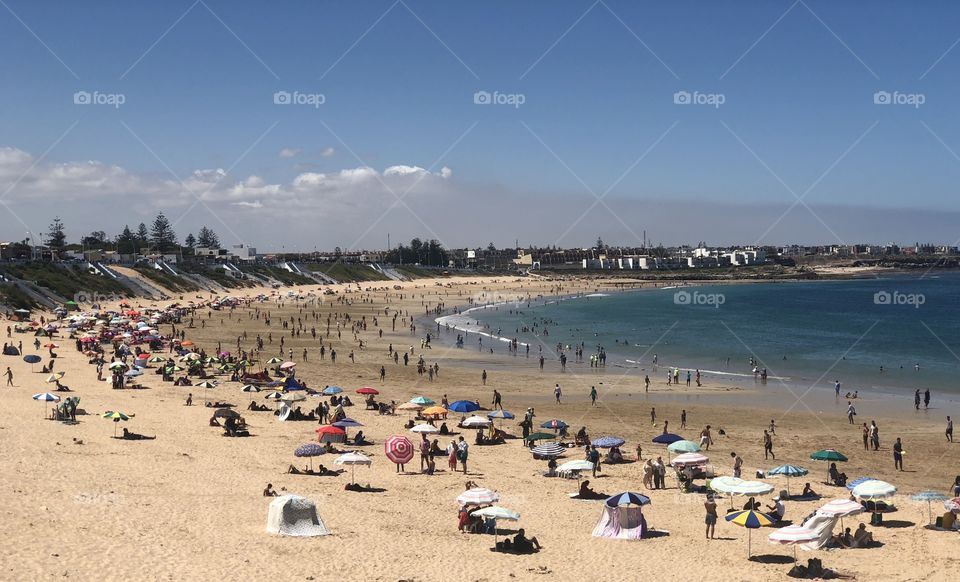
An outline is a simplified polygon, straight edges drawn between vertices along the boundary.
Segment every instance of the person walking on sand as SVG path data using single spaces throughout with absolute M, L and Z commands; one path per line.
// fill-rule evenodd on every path
M 903 471 L 903 450 L 901 440 L 898 436 L 893 446 L 893 454 L 895 466 L 899 471 Z
M 847 414 L 849 424 L 854 425 L 854 417 L 856 413 L 855 409 L 851 401 L 848 401 Z
M 706 425 L 706 427 L 701 431 L 700 436 L 700 443 L 699 445 L 703 450 L 708 451 L 711 444 L 712 444 L 711 429 L 711 425 Z
M 707 539 L 714 539 L 714 530 L 718 519 L 717 506 L 713 493 L 707 493 L 704 505 L 706 514 L 705 519 L 706 529 L 705 534 Z
M 650 412 L 651 422 L 652 425 L 655 425 L 656 421 L 656 414 L 655 407 L 652 407 Z
M 598 394 L 595 386 L 592 386 L 591 389 L 590 393 L 591 405 L 595 406 Z
M 645 388 L 645 392 L 648 393 L 649 391 L 650 382 L 649 375 L 645 375 L 644 382 Z
M 730 455 L 734 460 L 733 469 L 733 476 L 736 478 L 740 478 L 742 473 L 742 468 L 743 462 L 742 458 L 735 453 L 736 452 L 731 452 Z
M 768 459 L 768 455 L 774 459 L 776 458 L 773 452 L 773 444 L 772 437 L 768 431 L 764 430 L 764 439 L 763 437 L 764 451 L 765 459 Z
M 915 410 L 919 410 L 921 398 L 919 389 L 918 388 L 915 392 L 915 396 L 914 400 L 915 404 Z
M 686 428 L 687 414 L 685 409 L 684 408 L 681 412 L 680 421 L 680 428 L 682 429 Z
M 446 450 L 448 458 L 448 467 L 451 471 L 455 472 L 457 468 L 457 457 L 458 449 L 456 441 L 451 440 L 451 441 Z
M 502 403 L 502 397 L 500 393 L 494 388 L 493 395 L 493 400 L 492 402 L 494 409 L 498 409 L 503 410 Z
M 946 426 L 945 435 L 948 442 L 953 442 L 953 422 L 949 414 L 946 418 Z
M 927 409 L 929 408 L 929 404 L 931 399 L 930 390 L 926 389 L 924 393 L 924 399 L 923 397 L 924 404 L 924 408 Z
M 487 373 L 485 369 L 483 369 L 481 375 L 482 385 L 486 385 L 487 375 Z
M 561 404 L 561 399 L 562 393 L 560 385 L 558 383 L 555 385 L 554 396 L 555 394 L 555 399 L 557 404 Z
M 13 381 L 13 373 L 10 367 L 8 366 L 6 370 L 5 374 L 7 378 L 7 383 L 6 385 L 11 387 L 14 386 Z

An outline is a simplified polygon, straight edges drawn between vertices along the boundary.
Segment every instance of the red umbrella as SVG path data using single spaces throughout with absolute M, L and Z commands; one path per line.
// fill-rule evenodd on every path
M 364 388 L 356 389 L 356 393 L 364 395 L 378 395 L 379 391 L 371 387 L 362 387 Z
M 384 444 L 385 454 L 387 458 L 396 464 L 401 465 L 409 462 L 413 459 L 415 451 L 413 443 L 404 436 L 395 435 L 386 440 Z
M 325 425 L 316 429 L 319 442 L 344 442 L 347 433 L 341 428 L 329 425 Z

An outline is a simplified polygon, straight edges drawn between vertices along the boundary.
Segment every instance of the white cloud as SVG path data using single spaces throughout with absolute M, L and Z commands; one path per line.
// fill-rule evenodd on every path
M 279 156 L 283 158 L 292 158 L 297 156 L 301 153 L 302 149 L 292 148 L 284 148 L 279 151 Z
M 321 156 L 324 157 L 332 157 L 336 152 L 336 150 L 332 147 L 326 147 L 322 149 L 324 150 L 321 150 Z

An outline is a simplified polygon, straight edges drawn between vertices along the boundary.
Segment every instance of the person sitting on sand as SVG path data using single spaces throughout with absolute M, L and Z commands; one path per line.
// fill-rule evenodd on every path
M 607 495 L 595 491 L 589 487 L 590 481 L 588 480 L 582 481 L 576 498 L 581 499 L 605 499 Z
M 757 502 L 754 497 L 750 497 L 744 505 L 742 509 L 745 510 L 759 511 L 761 506 L 760 502 Z
M 812 488 L 810 482 L 805 483 L 803 491 L 800 497 L 803 498 L 816 498 L 820 496 Z
M 575 444 L 579 446 L 583 446 L 589 444 L 589 438 L 585 427 L 581 427 L 577 432 L 575 436 Z
M 555 457 L 551 457 L 547 465 L 548 471 L 543 475 L 546 477 L 556 477 L 556 469 L 558 465 Z
M 867 531 L 865 523 L 860 523 L 858 528 L 853 537 L 852 542 L 850 547 L 859 548 L 866 547 L 875 541 L 871 532 Z
M 612 447 L 605 457 L 604 461 L 609 464 L 615 464 L 624 462 L 624 459 L 619 447 Z
M 785 506 L 783 502 L 779 496 L 773 497 L 773 504 L 767 505 L 769 511 L 768 515 L 774 518 L 777 522 L 782 521 L 785 514 Z
M 266 487 L 263 491 L 263 496 L 266 497 L 274 497 L 278 496 L 278 494 L 273 488 L 272 484 L 268 483 Z
M 366 442 L 363 432 L 364 431 L 358 431 L 354 438 L 354 444 L 357 445 L 362 445 L 367 444 L 367 440 Z
M 845 473 L 841 473 L 837 468 L 836 463 L 831 463 L 828 474 L 832 484 L 836 486 L 842 487 L 846 486 L 847 477 Z
M 846 528 L 842 534 L 837 534 L 832 537 L 831 540 L 836 546 L 843 548 L 850 548 L 853 540 L 852 539 L 851 532 L 850 528 Z
M 136 433 L 130 432 L 128 429 L 124 428 L 122 434 L 122 439 L 127 440 L 152 440 L 156 439 L 156 436 L 147 436 Z
M 512 543 L 513 548 L 515 551 L 526 552 L 531 552 L 535 550 L 539 551 L 541 547 L 536 537 L 528 538 L 525 535 L 525 531 L 522 527 L 514 537 Z

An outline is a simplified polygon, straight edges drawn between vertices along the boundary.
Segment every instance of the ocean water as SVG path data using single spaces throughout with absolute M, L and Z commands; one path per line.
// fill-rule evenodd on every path
M 440 318 L 440 323 L 471 330 L 465 348 L 477 349 L 477 333 L 489 334 L 484 343 L 505 354 L 507 345 L 496 338 L 514 338 L 530 346 L 531 358 L 541 351 L 550 359 L 558 343 L 572 346 L 583 342 L 585 359 L 601 345 L 607 353 L 607 368 L 634 368 L 638 374 L 666 374 L 666 366 L 701 370 L 706 380 L 722 377 L 727 383 L 754 384 L 749 358 L 768 371 L 769 381 L 830 388 L 839 379 L 842 392 L 864 390 L 911 395 L 915 389 L 960 395 L 960 272 L 929 275 L 819 282 L 794 282 L 707 286 L 681 286 L 629 292 L 482 306 L 459 315 Z M 655 373 L 651 364 L 656 354 L 659 366 Z

